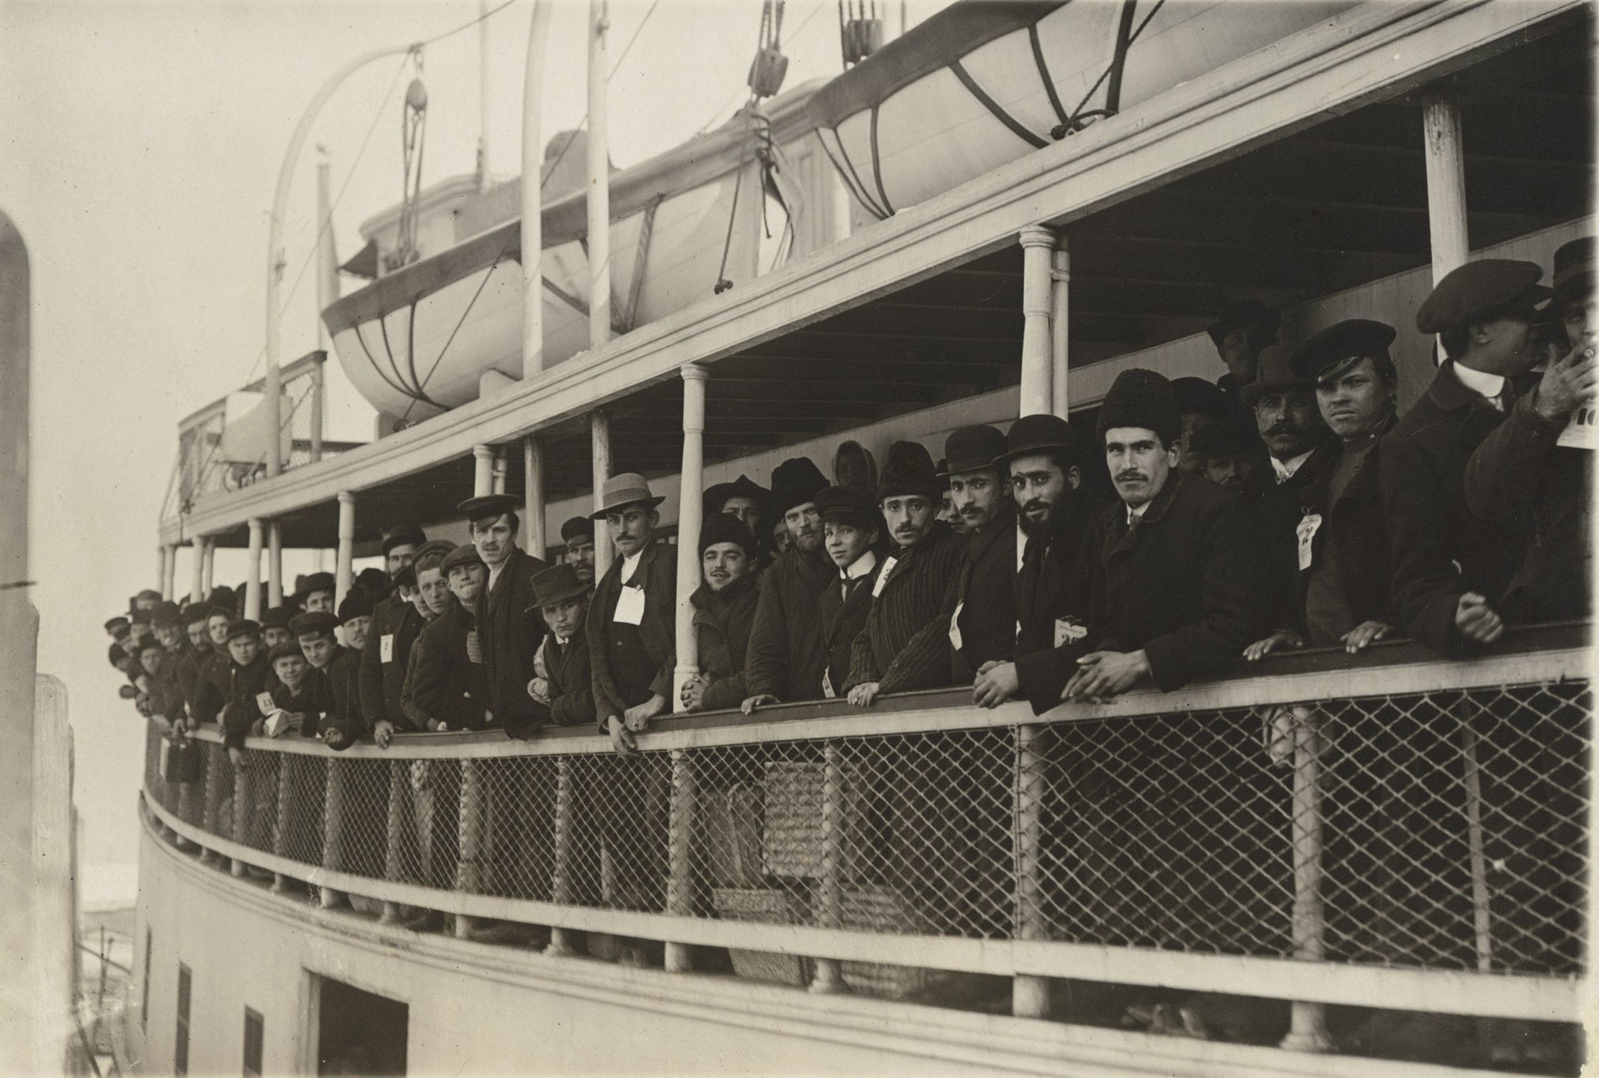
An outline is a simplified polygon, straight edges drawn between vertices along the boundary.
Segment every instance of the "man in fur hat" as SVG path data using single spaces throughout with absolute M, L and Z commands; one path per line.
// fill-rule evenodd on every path
M 832 577 L 833 567 L 823 547 L 823 530 L 815 499 L 829 483 L 809 457 L 785 459 L 773 472 L 773 511 L 785 521 L 791 544 L 763 575 L 744 665 L 748 694 L 741 708 L 748 715 L 761 705 L 821 698 L 825 658 L 820 637 L 818 595 Z

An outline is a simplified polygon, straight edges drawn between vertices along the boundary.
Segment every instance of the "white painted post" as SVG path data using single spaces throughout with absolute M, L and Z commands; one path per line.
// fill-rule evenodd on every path
M 522 355 L 522 378 L 532 378 L 543 370 L 542 210 L 540 185 L 542 173 L 543 143 L 541 131 L 542 87 L 547 40 L 553 5 L 549 0 L 533 0 L 525 73 L 522 133 L 522 169 L 520 239 L 521 243 L 523 318 Z
M 350 764 L 341 759 L 329 759 L 326 770 L 323 833 L 322 867 L 339 872 L 344 869 L 344 835 L 348 813 L 346 805 L 348 778 L 346 771 Z M 344 894 L 324 885 L 320 890 L 320 906 L 325 909 L 336 908 L 346 904 Z
M 1051 263 L 1055 242 L 1054 233 L 1045 227 L 1031 226 L 1020 231 L 1020 239 L 1024 252 L 1023 279 L 1023 330 L 1019 414 L 1023 416 L 1049 412 L 1052 406 L 1051 377 L 1052 363 L 1050 325 L 1051 303 Z
M 591 443 L 594 499 L 594 511 L 600 511 L 603 487 L 611 472 L 611 451 L 608 415 L 600 410 L 591 413 Z M 595 580 L 599 580 L 607 570 L 612 560 L 612 548 L 605 519 L 594 520 L 595 564 Z
M 541 448 L 535 436 L 530 434 L 524 440 L 524 483 L 523 498 L 526 534 L 525 547 L 528 553 L 543 560 L 547 552 L 544 462 Z
M 473 447 L 474 465 L 473 497 L 485 496 L 493 492 L 493 472 L 495 452 L 493 447 L 488 445 L 477 445 Z
M 1051 278 L 1052 282 L 1051 345 L 1052 360 L 1051 381 L 1051 412 L 1062 419 L 1068 418 L 1069 404 L 1068 378 L 1069 356 L 1069 320 L 1070 256 L 1067 238 L 1063 233 L 1058 239 L 1058 246 L 1053 253 Z
M 1294 898 L 1291 928 L 1295 959 L 1302 961 L 1324 961 L 1326 926 L 1321 892 L 1323 847 L 1320 772 L 1321 738 L 1317 713 L 1312 707 L 1297 705 L 1289 709 L 1292 719 L 1294 762 L 1291 829 L 1294 871 Z M 1290 1012 L 1290 1031 L 1279 1045 L 1284 1049 L 1325 1054 L 1336 1050 L 1326 1024 L 1325 1004 L 1293 1001 Z
M 671 787 L 669 808 L 668 863 L 666 910 L 668 915 L 686 918 L 694 916 L 691 849 L 696 799 L 695 780 L 692 763 L 684 749 L 671 750 Z M 693 970 L 690 946 L 669 941 L 665 943 L 664 967 L 667 972 L 685 973 Z
M 216 546 L 214 542 L 206 542 L 203 551 L 202 587 L 204 597 L 209 597 L 214 587 L 214 567 Z
M 170 576 L 173 556 L 171 545 L 161 543 L 158 547 L 158 584 L 163 600 L 169 600 L 173 598 Z
M 275 607 L 283 602 L 282 580 L 282 534 L 280 522 L 275 519 L 269 522 L 267 536 L 268 543 L 267 564 L 267 607 Z
M 1464 153 L 1458 102 L 1451 93 L 1431 92 L 1424 97 L 1423 108 L 1424 150 L 1433 274 L 1434 284 L 1467 260 L 1469 249 L 1464 178 Z
M 680 481 L 677 551 L 677 588 L 675 629 L 676 655 L 671 706 L 675 711 L 681 709 L 680 694 L 684 683 L 698 673 L 697 637 L 693 625 L 694 608 L 690 599 L 702 580 L 698 554 L 703 512 L 703 436 L 705 421 L 706 368 L 697 364 L 685 364 L 680 372 L 684 382 L 682 463 Z
M 353 585 L 353 548 L 355 529 L 355 506 L 352 492 L 342 491 L 337 494 L 338 510 L 338 540 L 335 577 L 336 589 L 335 603 L 341 603 Z
M 205 584 L 205 577 L 204 570 L 206 541 L 203 536 L 194 536 L 191 541 L 192 558 L 191 574 L 190 603 L 199 602 L 204 598 Z
M 244 618 L 259 621 L 262 612 L 261 565 L 261 557 L 263 544 L 263 522 L 258 518 L 248 519 L 248 546 L 246 572 L 246 586 Z
M 1035 743 L 1041 731 L 1036 725 L 1017 726 L 1013 784 L 1013 822 L 1016 846 L 1015 899 L 1015 937 L 1022 940 L 1047 938 L 1047 922 L 1041 906 L 1042 802 L 1045 790 L 1044 766 Z M 1049 980 L 1040 976 L 1018 975 L 1013 978 L 1012 1012 L 1016 1017 L 1047 1018 L 1050 1004 Z
M 506 488 L 508 465 L 503 448 L 496 448 L 491 470 L 492 494 L 505 494 Z
M 600 347 L 611 338 L 611 294 L 609 244 L 609 159 L 608 154 L 606 32 L 609 26 L 606 0 L 590 0 L 587 79 L 588 110 L 587 173 L 587 246 L 589 277 L 589 336 L 591 349 Z

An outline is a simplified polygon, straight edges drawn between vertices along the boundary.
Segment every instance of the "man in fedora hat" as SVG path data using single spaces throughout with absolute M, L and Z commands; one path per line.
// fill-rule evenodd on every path
M 874 585 L 873 599 L 864 627 L 853 645 L 850 674 L 845 686 L 851 705 L 868 707 L 880 693 L 908 691 L 949 684 L 948 650 L 911 649 L 907 646 L 918 633 L 950 624 L 942 615 L 945 597 L 957 577 L 966 542 L 936 518 L 941 483 L 930 455 L 920 443 L 904 441 L 891 444 L 879 481 L 878 501 L 893 548 Z
M 305 576 L 303 580 L 297 581 L 296 593 L 293 598 L 302 611 L 333 613 L 336 584 L 334 574 L 327 572 L 316 572 Z
M 1217 387 L 1235 401 L 1242 387 L 1256 380 L 1259 356 L 1264 348 L 1276 341 L 1280 322 L 1280 312 L 1252 297 L 1226 304 L 1206 331 L 1227 371 L 1216 380 Z
M 699 672 L 683 684 L 681 701 L 687 711 L 738 707 L 748 695 L 745 668 L 748 641 L 758 601 L 759 571 L 754 567 L 760 548 L 742 519 L 731 513 L 714 513 L 704 519 L 699 544 L 703 581 L 689 599 L 694 608 L 693 623 L 697 641 Z
M 1379 444 L 1379 478 L 1389 533 L 1393 596 L 1402 625 L 1415 639 L 1446 655 L 1461 655 L 1497 639 L 1503 633 L 1503 600 L 1526 551 L 1527 529 L 1524 519 L 1487 521 L 1472 513 L 1464 492 L 1465 471 L 1472 454 L 1502 422 L 1515 401 L 1512 380 L 1537 361 L 1532 339 L 1537 307 L 1550 293 L 1538 283 L 1542 269 L 1530 262 L 1486 259 L 1466 263 L 1443 277 L 1417 311 L 1416 327 L 1423 334 L 1436 334 L 1447 357 L 1427 390 Z
M 746 715 L 765 704 L 822 698 L 822 677 L 826 664 L 819 628 L 818 594 L 833 577 L 833 567 L 823 547 L 823 529 L 815 499 L 829 484 L 810 458 L 800 457 L 783 461 L 773 472 L 773 513 L 784 521 L 791 542 L 764 574 L 745 660 L 747 695 L 741 707 Z
M 1528 518 L 1533 533 L 1525 555 L 1506 588 L 1503 613 L 1512 623 L 1585 618 L 1591 614 L 1593 444 L 1570 443 L 1566 431 L 1575 412 L 1586 407 L 1590 416 L 1595 393 L 1595 356 L 1599 319 L 1596 315 L 1595 238 L 1583 237 L 1564 244 L 1554 254 L 1553 294 L 1544 315 L 1561 326 L 1567 351 L 1546 366 L 1537 384 L 1515 402 L 1504 420 L 1472 453 L 1464 477 L 1465 498 L 1474 516 L 1493 522 Z
M 595 575 L 595 538 L 593 521 L 585 516 L 576 516 L 568 519 L 562 526 L 561 533 L 567 557 L 566 564 L 571 565 L 578 579 L 589 588 L 593 587 Z
M 676 560 L 660 551 L 654 540 L 659 518 L 657 507 L 665 498 L 653 496 L 645 479 L 637 473 L 624 473 L 604 481 L 600 508 L 591 516 L 605 519 L 618 556 L 597 584 L 586 625 L 596 716 L 600 731 L 609 736 L 619 755 L 636 755 L 636 733 L 668 708 L 675 666 Z
M 371 643 L 362 649 L 359 667 L 359 702 L 364 728 L 377 736 L 379 723 L 385 724 L 384 745 L 397 723 L 403 723 L 400 701 L 410 650 L 425 620 L 416 603 L 415 573 L 411 566 L 418 551 L 428 540 L 420 527 L 407 523 L 391 528 L 382 538 L 381 546 L 386 572 L 395 588 L 391 595 L 374 604 L 368 633 Z
M 527 686 L 530 696 L 549 713 L 549 721 L 561 726 L 579 726 L 594 723 L 595 715 L 591 663 L 586 628 L 590 588 L 579 576 L 573 564 L 565 563 L 544 569 L 534 577 L 535 604 L 549 631 L 541 645 L 542 675 Z M 538 727 L 506 724 L 507 735 L 516 738 L 527 738 Z
M 545 630 L 541 619 L 527 612 L 533 603 L 532 576 L 545 567 L 545 562 L 517 547 L 519 524 L 515 499 L 502 493 L 469 498 L 458 507 L 458 513 L 468 521 L 473 544 L 487 573 L 487 580 L 475 597 L 474 617 L 488 684 L 489 706 L 500 722 L 535 722 L 539 717 L 524 688 L 535 675 L 535 656 Z

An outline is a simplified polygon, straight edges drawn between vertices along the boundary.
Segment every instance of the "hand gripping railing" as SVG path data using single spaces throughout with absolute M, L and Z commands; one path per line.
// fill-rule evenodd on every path
M 170 786 L 148 768 L 144 799 L 158 827 L 234 864 L 308 883 L 328 907 L 350 898 L 392 920 L 405 906 L 450 912 L 463 934 L 476 917 L 550 926 L 552 953 L 571 953 L 583 932 L 664 942 L 670 970 L 730 960 L 736 973 L 800 985 L 937 1001 L 968 973 L 1009 977 L 1014 1014 L 1051 1014 L 1050 981 L 1071 978 L 1262 996 L 1292 1002 L 1286 1046 L 1319 1051 L 1329 1046 L 1321 1010 L 1329 1002 L 1511 1018 L 1576 1020 L 1578 981 L 1588 968 L 1591 703 L 1585 640 L 1571 632 L 1559 646 L 1452 663 L 1424 657 L 1408 645 L 1296 660 L 1303 672 L 1198 685 L 1174 694 L 1136 692 L 1105 706 L 1066 706 L 1037 718 L 1022 705 L 976 710 L 958 693 L 907 694 L 864 711 L 823 704 L 665 721 L 640 739 L 641 755 L 624 760 L 586 730 L 556 730 L 526 743 L 491 735 L 420 735 L 331 754 L 314 741 L 250 739 L 242 768 L 232 769 L 214 732 L 200 731 L 207 762 L 200 782 Z

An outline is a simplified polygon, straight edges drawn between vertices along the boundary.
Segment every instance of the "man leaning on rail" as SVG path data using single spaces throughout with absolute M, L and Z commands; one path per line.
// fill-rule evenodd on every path
M 404 524 L 391 529 L 383 538 L 381 547 L 387 573 L 395 586 L 395 593 L 375 604 L 369 631 L 370 643 L 362 652 L 359 668 L 359 705 L 364 725 L 378 743 L 386 746 L 396 727 L 404 725 L 399 702 L 410 650 L 425 620 L 416 603 L 414 571 L 410 567 L 418 548 L 427 542 L 425 534 L 416 525 Z

